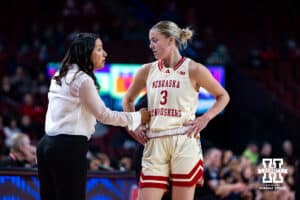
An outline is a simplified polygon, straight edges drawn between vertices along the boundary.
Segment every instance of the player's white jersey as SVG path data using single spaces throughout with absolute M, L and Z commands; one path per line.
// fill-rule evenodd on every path
M 151 133 L 159 132 L 163 132 L 167 130 L 178 128 L 182 127 L 183 123 L 194 119 L 198 101 L 198 93 L 193 87 L 189 75 L 189 70 L 188 68 L 190 60 L 191 59 L 183 57 L 176 65 L 174 68 L 166 68 L 163 64 L 162 60 L 160 60 L 153 62 L 149 71 L 147 82 L 148 109 L 151 115 L 151 120 L 149 126 Z M 168 135 L 167 133 L 162 135 Z

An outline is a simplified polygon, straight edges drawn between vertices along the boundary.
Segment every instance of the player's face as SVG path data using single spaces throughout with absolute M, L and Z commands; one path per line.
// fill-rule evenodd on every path
M 151 29 L 149 33 L 150 46 L 149 44 L 149 46 L 153 53 L 155 58 L 158 59 L 163 59 L 167 57 L 170 52 L 171 46 L 171 40 L 157 30 L 155 29 Z
M 92 52 L 91 56 L 91 60 L 93 64 L 95 70 L 96 69 L 100 69 L 104 67 L 105 61 L 107 54 L 105 50 L 103 49 L 103 45 L 101 40 L 99 39 L 97 39 L 95 43 L 95 46 Z

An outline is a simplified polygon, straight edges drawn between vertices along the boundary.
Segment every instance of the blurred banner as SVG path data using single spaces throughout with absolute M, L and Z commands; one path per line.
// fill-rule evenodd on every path
M 86 189 L 86 200 L 95 200 L 100 199 L 107 200 L 111 199 L 118 200 L 130 200 L 136 198 L 137 188 L 135 178 L 135 174 L 132 172 L 89 172 L 88 175 Z M 33 169 L 28 170 L 26 169 L 0 169 L 0 200 L 40 200 L 39 193 L 39 180 L 37 176 L 37 171 Z

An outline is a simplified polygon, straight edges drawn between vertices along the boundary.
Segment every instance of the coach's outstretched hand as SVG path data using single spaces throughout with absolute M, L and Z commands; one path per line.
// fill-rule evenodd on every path
M 146 125 L 141 125 L 134 131 L 128 131 L 129 134 L 139 143 L 144 145 L 149 139 L 146 134 L 146 133 L 148 129 L 144 126 Z
M 140 108 L 141 118 L 141 124 L 145 125 L 148 121 L 149 123 L 150 117 L 150 112 L 146 109 L 148 108 L 142 108 L 141 110 Z

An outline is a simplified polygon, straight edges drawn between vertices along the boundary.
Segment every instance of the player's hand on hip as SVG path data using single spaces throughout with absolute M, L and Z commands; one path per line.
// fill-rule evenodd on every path
M 184 133 L 189 137 L 193 137 L 198 138 L 199 136 L 199 132 L 201 132 L 207 125 L 209 121 L 209 119 L 203 116 L 201 116 L 199 117 L 194 120 L 189 121 L 185 123 L 184 122 L 184 126 L 189 126 L 190 128 Z

